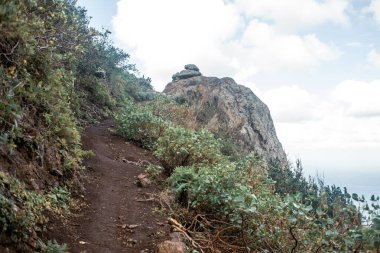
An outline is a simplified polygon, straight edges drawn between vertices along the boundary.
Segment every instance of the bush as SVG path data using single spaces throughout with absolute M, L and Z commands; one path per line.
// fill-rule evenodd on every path
M 168 173 L 172 172 L 174 168 L 181 166 L 194 165 L 212 165 L 225 159 L 220 151 L 221 145 L 219 141 L 215 139 L 213 134 L 206 130 L 195 131 L 186 129 L 181 127 L 169 127 L 157 141 L 154 154 L 158 157 Z
M 236 220 L 236 211 L 245 209 L 249 211 L 251 203 L 256 199 L 255 194 L 272 191 L 271 183 L 265 176 L 265 170 L 257 159 L 258 158 L 250 157 L 245 160 L 233 163 L 226 160 L 213 165 L 200 166 L 180 167 L 176 168 L 168 180 L 169 184 L 183 204 L 187 204 L 190 207 L 208 214 L 213 214 L 219 217 L 232 217 Z
M 44 209 L 45 199 L 43 195 L 25 190 L 19 182 L 15 179 L 0 171 L 0 239 L 1 243 L 10 245 L 14 244 L 19 246 L 21 251 L 24 244 L 30 243 L 34 239 L 32 234 L 41 229 L 41 225 L 46 222 L 46 217 L 42 215 Z
M 46 244 L 41 241 L 40 242 L 41 247 L 42 249 L 42 253 L 66 253 L 68 252 L 67 245 L 65 244 L 59 244 L 54 240 L 52 241 L 48 241 Z
M 117 127 L 117 133 L 119 134 L 128 140 L 132 141 L 144 147 L 149 149 L 153 149 L 154 144 L 163 133 L 170 124 L 159 117 L 156 116 L 147 110 L 144 110 L 140 107 L 131 103 L 127 104 L 122 112 L 118 113 L 116 117 Z
M 146 173 L 147 173 L 149 177 L 153 179 L 157 179 L 162 173 L 164 169 L 161 166 L 153 164 L 150 164 L 146 167 L 145 172 Z
M 34 245 L 36 248 L 36 233 L 42 231 L 48 220 L 48 219 L 43 213 L 48 210 L 58 213 L 63 211 L 67 211 L 71 200 L 69 190 L 65 187 L 60 187 L 54 188 L 48 193 L 44 194 L 26 190 L 24 186 L 18 180 L 7 174 L 0 172 L 0 242 L 4 245 L 17 245 L 17 250 L 26 251 L 25 245 Z

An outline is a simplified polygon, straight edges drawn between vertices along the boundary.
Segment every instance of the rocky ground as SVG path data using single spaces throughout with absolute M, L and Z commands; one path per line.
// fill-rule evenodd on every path
M 131 253 L 150 252 L 157 252 L 157 244 L 169 238 L 170 227 L 165 216 L 157 212 L 157 195 L 160 189 L 153 183 L 146 185 L 136 184 L 139 174 L 144 173 L 145 165 L 159 162 L 147 151 L 129 143 L 113 133 L 113 123 L 110 119 L 97 125 L 86 129 L 83 136 L 83 142 L 85 150 L 91 150 L 96 154 L 84 162 L 87 169 L 84 197 L 79 209 L 71 215 L 69 219 L 52 219 L 49 225 L 48 237 L 69 245 L 69 252 L 76 253 L 96 253 L 127 252 Z

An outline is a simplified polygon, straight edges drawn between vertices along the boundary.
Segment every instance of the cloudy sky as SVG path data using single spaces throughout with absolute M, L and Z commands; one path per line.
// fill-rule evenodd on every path
M 132 55 L 131 60 L 144 75 L 152 78 L 155 89 L 161 91 L 170 80 L 172 75 L 188 63 L 197 64 L 204 76 L 233 77 L 238 83 L 249 87 L 269 106 L 278 135 L 290 159 L 301 158 L 309 170 L 346 170 L 380 171 L 380 0 L 187 0 L 78 0 L 79 5 L 85 6 L 92 17 L 91 24 L 97 28 L 104 27 L 112 31 L 116 44 Z

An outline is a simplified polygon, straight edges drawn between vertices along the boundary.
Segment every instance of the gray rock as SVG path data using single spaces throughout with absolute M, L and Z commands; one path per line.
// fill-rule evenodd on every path
M 228 137 L 236 142 L 242 149 L 244 153 L 248 153 L 253 152 L 263 157 L 267 162 L 273 159 L 278 159 L 284 166 L 287 162 L 286 155 L 277 137 L 274 125 L 268 107 L 248 88 L 238 84 L 231 78 L 222 78 L 198 76 L 190 79 L 182 79 L 168 84 L 163 92 L 168 95 L 174 96 L 176 100 L 189 103 L 193 109 L 194 113 L 193 122 L 197 128 L 205 128 L 211 131 Z
M 199 71 L 199 68 L 194 64 L 188 64 L 183 67 L 187 70 L 190 70 Z
M 197 76 L 201 76 L 201 73 L 198 71 L 193 70 L 189 70 L 185 69 L 178 73 L 174 74 L 172 78 L 174 82 L 175 81 L 180 80 L 182 79 L 185 79 Z
M 185 247 L 184 243 L 177 241 L 165 241 L 157 245 L 158 251 L 158 253 L 185 253 Z
M 136 184 L 137 184 L 138 187 L 145 188 L 149 187 L 152 183 L 150 179 L 149 180 L 148 175 L 144 174 L 139 174 L 141 175 L 138 175 Z

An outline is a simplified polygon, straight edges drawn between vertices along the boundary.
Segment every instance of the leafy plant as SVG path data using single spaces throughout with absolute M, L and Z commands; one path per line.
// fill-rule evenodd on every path
M 32 234 L 41 229 L 41 225 L 46 222 L 46 217 L 42 215 L 44 209 L 45 199 L 43 195 L 26 190 L 22 186 L 19 181 L 0 171 L 0 239 L 2 243 L 10 245 L 15 244 L 22 248 L 24 244 L 30 242 L 33 238 Z
M 71 194 L 68 188 L 66 187 L 54 187 L 46 196 L 46 200 L 45 204 L 46 208 L 54 210 L 57 212 L 62 212 L 60 211 L 68 212 L 71 201 Z
M 223 160 L 224 158 L 220 151 L 221 145 L 219 141 L 214 138 L 213 134 L 205 130 L 196 131 L 190 130 L 180 127 L 169 127 L 157 141 L 154 154 L 158 157 L 169 174 L 175 168 L 179 166 L 196 165 L 207 164 L 211 165 Z
M 45 244 L 44 242 L 40 241 L 40 244 L 42 249 L 42 253 L 68 253 L 67 244 L 60 244 L 54 240 L 53 241 L 49 241 Z
M 149 177 L 154 179 L 158 178 L 158 177 L 164 170 L 164 168 L 158 165 L 150 164 L 146 167 L 145 171 L 149 176 Z
M 158 139 L 164 132 L 169 125 L 169 123 L 165 121 L 161 118 L 154 115 L 147 110 L 143 110 L 139 107 L 133 104 L 134 103 L 130 103 L 124 107 L 123 111 L 116 116 L 117 126 L 117 130 L 118 134 L 119 134 L 127 139 L 139 144 L 146 148 L 151 149 L 153 148 L 154 144 Z

